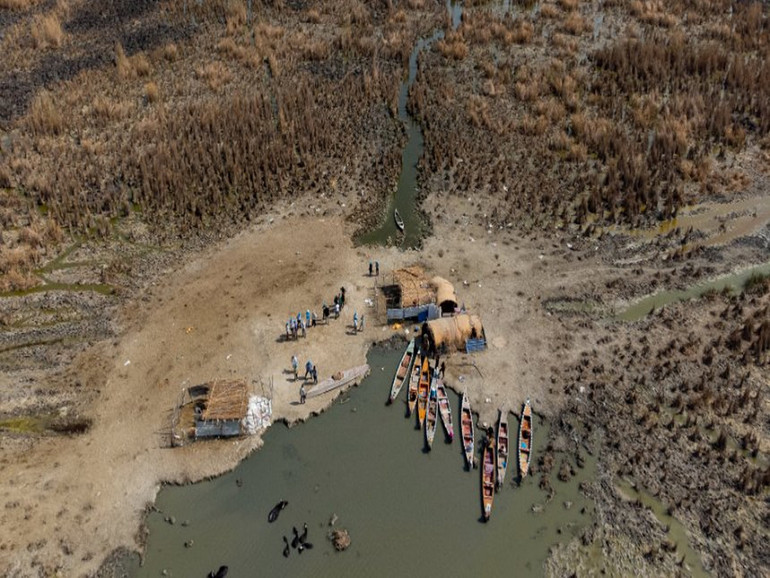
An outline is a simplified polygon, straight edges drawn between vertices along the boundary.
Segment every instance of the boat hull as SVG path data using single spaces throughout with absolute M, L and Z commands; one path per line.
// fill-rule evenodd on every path
M 439 380 L 437 386 L 437 396 L 439 411 L 444 429 L 449 440 L 453 442 L 454 433 L 451 409 L 445 385 L 444 385 L 442 380 Z
M 501 410 L 498 422 L 498 428 L 496 441 L 497 459 L 497 477 L 496 482 L 498 490 L 503 486 L 507 468 L 509 449 L 508 418 L 508 412 Z
M 474 434 L 473 417 L 468 398 L 466 393 L 463 393 L 461 405 L 461 429 L 463 441 L 464 454 L 469 469 L 473 469 L 474 465 L 474 445 L 475 447 Z
M 430 385 L 430 371 L 427 357 L 423 362 L 419 381 L 417 402 L 418 418 L 420 428 L 424 427 L 425 417 L 426 419 L 428 397 Z
M 531 457 L 532 447 L 532 414 L 530 402 L 527 400 L 524 405 L 521 416 L 519 428 L 518 445 L 517 449 L 519 470 L 522 479 L 528 474 Z
M 428 449 L 431 449 L 437 427 L 438 415 L 437 389 L 437 378 L 435 375 L 432 379 L 427 408 L 425 426 L 426 440 Z
M 404 384 L 409 381 L 411 368 L 414 358 L 414 351 L 415 343 L 413 338 L 409 343 L 402 357 L 393 380 L 388 402 L 393 403 L 398 396 Z
M 490 439 L 485 445 L 484 450 L 481 470 L 482 490 L 482 497 L 483 517 L 485 521 L 488 521 L 491 515 L 495 489 L 495 452 L 493 444 Z

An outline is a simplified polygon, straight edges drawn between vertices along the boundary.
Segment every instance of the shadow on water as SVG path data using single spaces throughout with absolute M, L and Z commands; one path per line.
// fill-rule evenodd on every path
M 557 495 L 550 502 L 534 478 L 526 478 L 520 487 L 510 482 L 496 495 L 491 521 L 480 524 L 480 470 L 465 471 L 460 444 L 435 444 L 431 453 L 423 453 L 424 432 L 415 432 L 398 407 L 382 407 L 401 353 L 373 350 L 368 357 L 374 372 L 346 397 L 347 403 L 336 403 L 325 413 L 291 429 L 276 423 L 264 434 L 265 445 L 231 472 L 213 480 L 192 485 L 164 488 L 146 522 L 149 530 L 144 567 L 130 559 L 129 574 L 136 577 L 157 577 L 166 569 L 169 576 L 202 576 L 226 563 L 232 575 L 363 576 L 499 574 L 500 568 L 515 567 L 525 574 L 540 574 L 551 545 L 575 537 L 591 519 L 593 506 L 578 490 L 579 482 L 592 476 L 596 464 L 590 464 L 568 483 L 553 481 Z M 301 528 L 306 521 L 314 548 L 300 555 L 295 549 L 285 559 L 283 536 L 291 539 L 293 527 Z M 349 530 L 352 541 L 349 551 L 336 553 L 327 537 L 330 517 L 339 516 L 335 527 Z M 282 499 L 289 503 L 274 524 L 267 523 L 268 512 Z M 538 436 L 545 443 L 547 426 L 537 420 Z M 453 412 L 459 411 L 459 397 L 450 391 Z M 404 403 L 403 391 L 395 405 Z M 173 515 L 175 524 L 165 522 Z
M 408 139 L 402 153 L 402 166 L 395 194 L 391 198 L 387 207 L 382 224 L 377 228 L 359 237 L 356 241 L 360 244 L 387 244 L 391 242 L 404 248 L 417 248 L 420 244 L 423 234 L 423 225 L 417 210 L 418 185 L 417 180 L 417 165 L 424 151 L 424 138 L 420 125 L 409 113 L 407 106 L 409 91 L 417 76 L 419 55 L 424 50 L 430 48 L 433 43 L 444 36 L 443 30 L 437 30 L 428 38 L 419 38 L 410 55 L 408 69 L 408 76 L 401 86 L 398 101 L 398 118 L 404 125 Z M 447 0 L 446 5 L 454 30 L 460 25 L 462 14 L 462 6 L 460 2 Z M 394 213 L 397 208 L 404 223 L 404 232 L 400 231 L 396 225 Z

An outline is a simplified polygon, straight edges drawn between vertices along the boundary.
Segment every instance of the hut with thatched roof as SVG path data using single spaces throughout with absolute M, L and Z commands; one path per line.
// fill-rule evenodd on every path
M 247 413 L 249 402 L 249 393 L 247 384 L 244 379 L 219 379 L 207 384 L 209 391 L 196 410 L 195 429 L 195 437 L 225 437 L 238 435 L 242 434 L 241 423 Z
M 448 281 L 442 277 L 436 276 L 430 282 L 435 291 L 436 297 L 436 304 L 440 307 L 442 315 L 454 313 L 458 306 L 457 297 L 453 285 Z
M 444 317 L 427 322 L 427 338 L 429 342 L 430 350 L 451 351 L 465 349 L 469 340 L 485 339 L 484 329 L 480 319 L 477 315 L 461 314 L 451 317 Z
M 416 265 L 392 271 L 393 282 L 389 285 L 382 286 L 382 290 L 385 295 L 387 304 L 387 317 L 389 321 L 408 319 L 417 319 L 421 321 L 434 318 L 440 316 L 440 311 L 436 305 L 436 290 L 422 268 Z

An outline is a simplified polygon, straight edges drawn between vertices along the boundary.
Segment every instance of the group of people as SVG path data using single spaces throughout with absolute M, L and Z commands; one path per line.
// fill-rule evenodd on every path
M 375 261 L 374 264 L 374 268 L 376 276 L 379 276 L 380 272 L 379 261 Z M 373 274 L 373 263 L 370 259 L 368 269 L 370 278 Z
M 299 336 L 306 337 L 307 328 L 316 326 L 317 322 L 317 316 L 315 311 L 306 310 L 304 320 L 301 312 L 297 313 L 296 317 L 290 317 L 285 326 L 287 340 L 292 339 L 296 340 Z

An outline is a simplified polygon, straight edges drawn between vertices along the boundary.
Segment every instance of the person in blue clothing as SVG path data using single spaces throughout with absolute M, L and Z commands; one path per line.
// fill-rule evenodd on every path
M 306 326 L 309 327 L 311 326 L 311 313 L 309 309 L 307 309 L 305 314 L 306 318 Z
M 355 311 L 353 316 L 353 320 L 354 330 L 358 331 L 358 318 L 357 311 Z
M 305 365 L 306 371 L 306 372 L 304 376 L 305 381 L 307 379 L 309 375 L 312 375 L 312 371 L 314 366 L 311 360 L 309 358 Z

